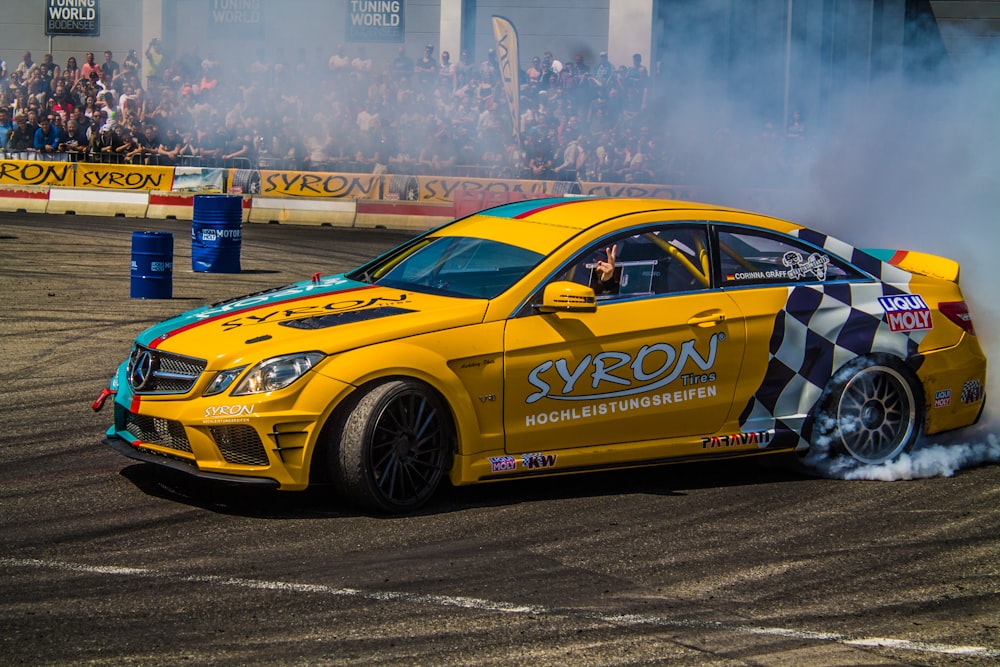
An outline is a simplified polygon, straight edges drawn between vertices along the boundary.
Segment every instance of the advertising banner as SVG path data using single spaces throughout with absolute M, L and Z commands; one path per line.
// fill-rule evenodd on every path
M 74 173 L 74 164 L 70 162 L 15 160 L 1 160 L 0 165 L 0 184 L 7 185 L 50 185 L 71 187 L 75 184 Z
M 173 167 L 157 166 L 123 165 L 78 162 L 76 166 L 76 187 L 127 190 L 144 190 L 171 191 L 173 183 Z
M 264 27 L 261 8 L 263 0 L 207 0 L 209 13 L 209 34 L 213 36 L 237 39 L 264 39 Z
M 382 176 L 369 174 L 260 170 L 260 194 L 270 196 L 303 197 L 328 197 L 379 200 L 382 196 Z
M 513 135 L 519 147 L 521 143 L 520 139 L 519 70 L 518 39 L 515 27 L 508 19 L 495 15 L 491 17 L 496 43 L 496 54 L 501 78 L 512 117 L 513 129 Z
M 692 201 L 700 201 L 699 193 L 704 194 L 704 189 L 692 186 L 630 183 L 581 182 L 581 193 L 586 196 L 609 197 L 648 198 L 670 199 Z
M 346 23 L 346 40 L 352 42 L 403 43 L 405 38 L 405 9 L 404 0 L 347 0 L 346 5 L 347 16 Z
M 420 176 L 416 177 L 419 187 L 419 201 L 424 202 L 448 203 L 454 202 L 456 191 L 481 192 L 521 193 L 534 197 L 545 195 L 557 196 L 569 193 L 568 188 L 577 184 L 568 182 L 504 179 L 486 179 L 454 177 Z
M 44 19 L 45 35 L 50 36 L 64 35 L 83 36 L 100 36 L 100 15 L 99 0 L 45 0 L 45 15 Z
M 220 193 L 224 191 L 226 170 L 219 168 L 185 167 L 174 167 L 173 186 L 172 191 L 211 193 Z

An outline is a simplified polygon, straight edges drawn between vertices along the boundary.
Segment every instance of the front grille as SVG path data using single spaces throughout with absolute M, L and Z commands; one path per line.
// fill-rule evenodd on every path
M 184 452 L 192 452 L 186 433 L 180 422 L 166 419 L 135 414 L 130 412 L 126 416 L 126 429 L 131 435 L 145 443 L 153 444 Z
M 136 394 L 144 395 L 153 394 L 181 394 L 189 392 L 199 376 L 204 370 L 207 364 L 205 360 L 174 354 L 136 345 L 129 359 L 127 374 L 129 383 Z
M 250 426 L 243 425 L 211 427 L 211 433 L 226 463 L 261 466 L 268 466 L 269 462 L 266 452 L 256 430 Z

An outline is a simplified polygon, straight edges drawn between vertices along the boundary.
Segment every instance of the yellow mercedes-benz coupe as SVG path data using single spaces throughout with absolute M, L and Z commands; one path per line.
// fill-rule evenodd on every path
M 872 464 L 890 461 L 912 446 L 918 437 L 975 424 L 984 409 L 986 361 L 959 286 L 959 265 L 943 257 L 901 250 L 863 250 L 798 225 L 739 210 L 680 201 L 583 198 L 528 200 L 499 206 L 438 227 L 348 273 L 307 281 L 192 310 L 142 332 L 103 395 L 114 395 L 114 421 L 104 441 L 131 458 L 184 470 L 201 477 L 298 490 L 312 483 L 331 483 L 354 505 L 381 512 L 406 512 L 424 504 L 445 477 L 455 485 L 699 459 L 813 451 Z

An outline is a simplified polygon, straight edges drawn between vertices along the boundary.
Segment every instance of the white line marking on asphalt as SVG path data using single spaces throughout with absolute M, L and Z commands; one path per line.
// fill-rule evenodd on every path
M 860 647 L 887 648 L 919 652 L 995 658 L 1000 657 L 1000 649 L 978 646 L 966 646 L 912 641 L 892 638 L 854 638 L 838 633 L 827 633 L 719 622 L 672 619 L 648 614 L 612 614 L 575 609 L 516 604 L 462 596 L 449 596 L 388 591 L 367 591 L 351 588 L 336 588 L 325 585 L 254 579 L 216 575 L 187 575 L 144 568 L 90 565 L 77 563 L 34 559 L 0 558 L 0 566 L 59 570 L 90 574 L 169 579 L 180 582 L 203 583 L 231 586 L 248 589 L 354 597 L 380 602 L 401 602 L 431 606 L 452 607 L 481 611 L 575 617 L 628 626 L 651 625 L 672 628 L 724 631 L 747 635 L 776 636 L 804 640 L 831 642 Z

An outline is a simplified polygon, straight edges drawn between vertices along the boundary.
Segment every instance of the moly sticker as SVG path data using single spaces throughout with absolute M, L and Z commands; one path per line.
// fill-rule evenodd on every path
M 931 311 L 920 295 L 912 294 L 879 297 L 878 301 L 886 313 L 890 330 L 894 332 L 905 332 L 932 329 Z
M 936 408 L 945 407 L 950 406 L 952 393 L 950 389 L 937 390 L 934 395 L 934 404 L 932 405 Z

